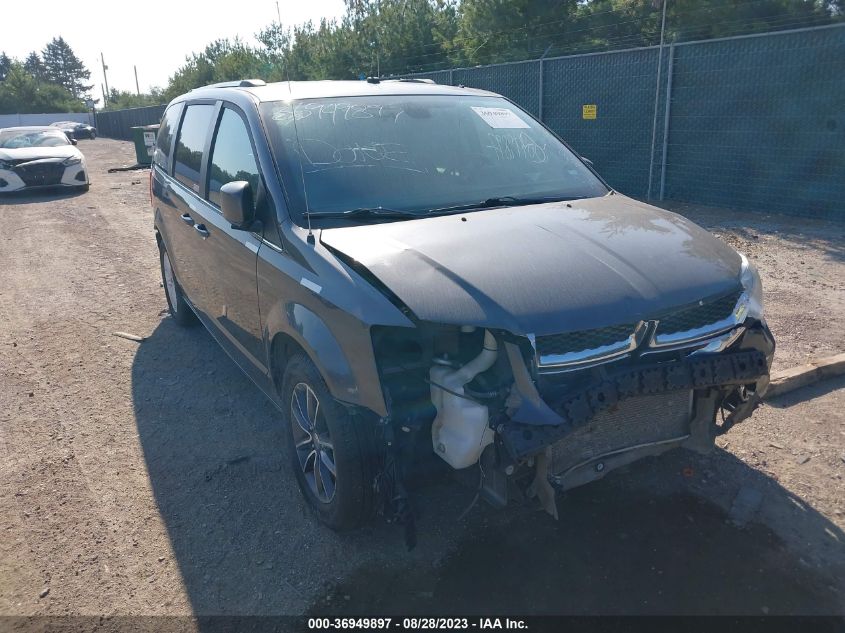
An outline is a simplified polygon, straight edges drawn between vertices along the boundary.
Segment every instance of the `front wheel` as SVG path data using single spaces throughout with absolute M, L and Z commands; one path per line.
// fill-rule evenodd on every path
M 373 511 L 374 493 L 373 485 L 377 459 L 372 428 L 367 419 L 353 415 L 333 398 L 313 362 L 304 354 L 297 354 L 288 361 L 282 384 L 282 398 L 284 402 L 290 460 L 302 493 L 321 521 L 334 530 L 345 530 L 359 526 L 371 517 Z
M 197 318 L 185 300 L 180 286 L 177 280 L 168 254 L 163 245 L 160 245 L 160 262 L 163 284 L 167 302 L 170 313 L 176 323 L 183 327 L 188 327 L 193 325 L 197 322 Z

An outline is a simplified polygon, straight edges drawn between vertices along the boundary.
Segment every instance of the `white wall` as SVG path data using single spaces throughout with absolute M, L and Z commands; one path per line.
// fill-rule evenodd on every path
M 49 113 L 45 114 L 6 114 L 0 115 L 0 128 L 23 126 L 36 126 L 49 125 L 52 123 L 62 121 L 75 121 L 82 122 L 94 125 L 93 117 L 88 113 Z

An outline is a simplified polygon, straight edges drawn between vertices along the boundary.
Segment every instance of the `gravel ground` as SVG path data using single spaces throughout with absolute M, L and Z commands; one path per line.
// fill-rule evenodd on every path
M 107 168 L 134 162 L 130 143 L 100 139 L 79 143 L 92 168 L 92 190 L 82 195 L 46 194 L 0 200 L 0 535 L 0 615 L 261 614 L 397 611 L 616 613 L 845 613 L 845 503 L 841 494 L 845 460 L 845 380 L 833 380 L 772 401 L 724 438 L 708 458 L 680 452 L 649 460 L 566 495 L 559 503 L 560 522 L 526 507 L 496 512 L 479 505 L 459 520 L 474 491 L 434 475 L 420 494 L 420 544 L 406 553 L 399 529 L 378 522 L 353 534 L 337 535 L 319 526 L 305 507 L 277 449 L 281 433 L 274 410 L 202 329 L 179 330 L 166 313 L 150 214 L 146 171 L 106 174 Z M 845 349 L 843 315 L 843 225 L 684 207 L 683 212 L 747 253 L 760 267 L 767 290 L 769 318 L 778 340 L 777 366 L 784 367 Z M 116 330 L 146 336 L 141 344 L 113 336 Z

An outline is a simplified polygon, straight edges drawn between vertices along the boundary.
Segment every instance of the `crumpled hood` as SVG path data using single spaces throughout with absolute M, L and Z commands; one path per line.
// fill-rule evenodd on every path
M 63 160 L 73 156 L 83 157 L 81 153 L 74 145 L 66 145 L 68 146 L 48 147 L 33 147 L 10 149 L 0 149 L 0 160 L 34 160 L 48 158 L 58 158 Z
M 421 320 L 505 329 L 514 333 L 542 335 L 637 321 L 738 289 L 741 260 L 734 250 L 684 217 L 617 195 L 577 201 L 508 208 L 398 222 L 326 229 L 321 232 L 321 243 L 366 267 Z

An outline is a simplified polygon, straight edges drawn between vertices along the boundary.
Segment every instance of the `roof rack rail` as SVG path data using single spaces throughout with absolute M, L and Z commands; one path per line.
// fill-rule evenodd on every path
M 240 87 L 257 87 L 266 86 L 266 81 L 259 79 L 244 79 L 238 80 L 217 83 L 195 88 L 194 90 L 202 88 L 217 88 Z
M 409 78 L 399 78 L 384 80 L 382 81 L 395 82 L 419 83 L 432 84 L 437 84 L 434 80 L 426 78 L 417 78 L 411 77 Z

